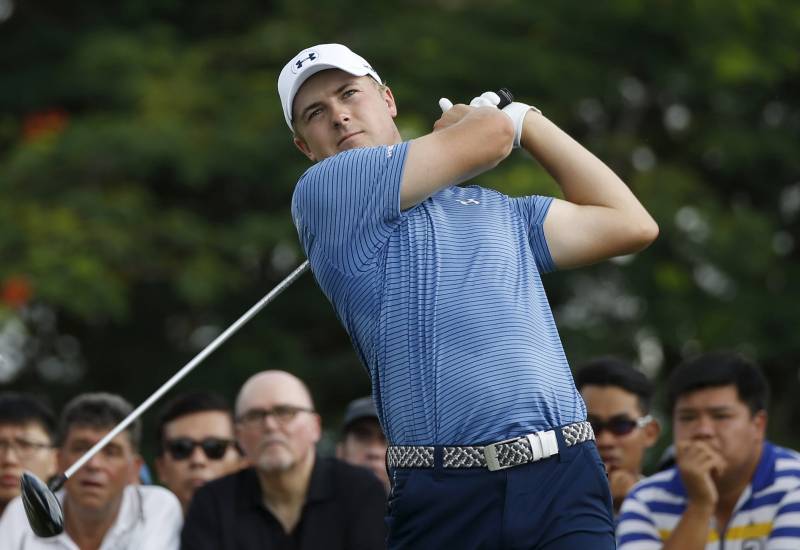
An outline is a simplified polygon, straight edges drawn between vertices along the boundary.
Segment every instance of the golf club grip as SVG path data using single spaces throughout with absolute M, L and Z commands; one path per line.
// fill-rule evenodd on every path
M 497 106 L 500 110 L 514 101 L 514 97 L 511 91 L 507 88 L 501 88 L 496 92 L 500 98 L 500 102 Z

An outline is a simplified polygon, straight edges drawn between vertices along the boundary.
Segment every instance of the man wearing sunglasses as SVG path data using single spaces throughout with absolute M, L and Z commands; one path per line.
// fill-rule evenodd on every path
M 206 484 L 197 491 L 190 504 L 182 534 L 182 548 L 194 550 L 258 550 L 268 548 L 290 548 L 300 550 L 376 550 L 385 548 L 385 529 L 383 523 L 385 493 L 380 481 L 366 469 L 350 465 L 333 458 L 325 459 L 317 457 L 315 448 L 321 436 L 321 421 L 307 387 L 295 376 L 283 371 L 265 371 L 252 376 L 241 389 L 236 402 L 236 430 L 237 440 L 252 466 Z
M 603 357 L 589 361 L 578 369 L 575 378 L 576 386 L 581 393 L 587 408 L 587 417 L 593 428 L 599 453 L 606 467 L 614 505 L 614 512 L 618 513 L 624 499 L 635 483 L 642 478 L 643 461 L 646 450 L 655 444 L 660 434 L 660 425 L 649 413 L 654 388 L 646 376 L 622 360 L 612 357 Z
M 766 439 L 769 386 L 759 367 L 738 354 L 726 352 L 705 353 L 684 363 L 671 372 L 667 387 L 667 399 L 672 418 L 675 465 L 638 483 L 624 501 L 617 528 L 619 550 L 794 550 L 800 548 L 800 453 L 773 444 Z
M 185 512 L 195 491 L 206 482 L 236 471 L 243 466 L 244 460 L 235 442 L 233 412 L 223 397 L 211 392 L 188 392 L 177 396 L 164 406 L 157 422 L 158 453 L 155 464 L 160 481 L 178 497 Z

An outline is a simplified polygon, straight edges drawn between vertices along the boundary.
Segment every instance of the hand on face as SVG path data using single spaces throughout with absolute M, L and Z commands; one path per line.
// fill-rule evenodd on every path
M 609 471 L 608 476 L 609 484 L 615 510 L 619 510 L 622 502 L 638 480 L 640 476 L 625 470 L 618 469 Z
M 690 500 L 702 505 L 715 506 L 719 497 L 716 482 L 724 473 L 727 467 L 727 463 L 720 453 L 715 450 L 708 442 L 696 440 L 687 440 L 676 443 L 676 463 Z

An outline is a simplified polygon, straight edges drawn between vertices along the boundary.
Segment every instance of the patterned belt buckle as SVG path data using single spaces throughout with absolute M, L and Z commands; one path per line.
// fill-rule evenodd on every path
M 526 438 L 515 437 L 513 438 L 497 442 L 487 445 L 483 449 L 487 467 L 489 471 L 494 471 L 506 469 L 517 465 L 519 464 L 512 463 L 501 465 L 498 459 L 498 452 L 497 447 L 501 445 L 512 443 L 521 440 L 526 440 Z

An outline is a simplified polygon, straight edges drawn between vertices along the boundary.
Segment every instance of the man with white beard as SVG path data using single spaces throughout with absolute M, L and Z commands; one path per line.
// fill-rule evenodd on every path
M 246 550 L 259 548 L 328 549 L 377 549 L 385 547 L 385 528 L 383 522 L 385 494 L 380 481 L 370 472 L 335 459 L 317 457 L 315 447 L 321 436 L 321 421 L 308 390 L 301 380 L 286 372 L 273 370 L 259 373 L 250 378 L 240 390 L 236 404 L 236 434 L 238 442 L 252 466 L 231 475 L 209 482 L 197 491 L 189 507 L 182 535 L 182 547 L 197 550 Z

